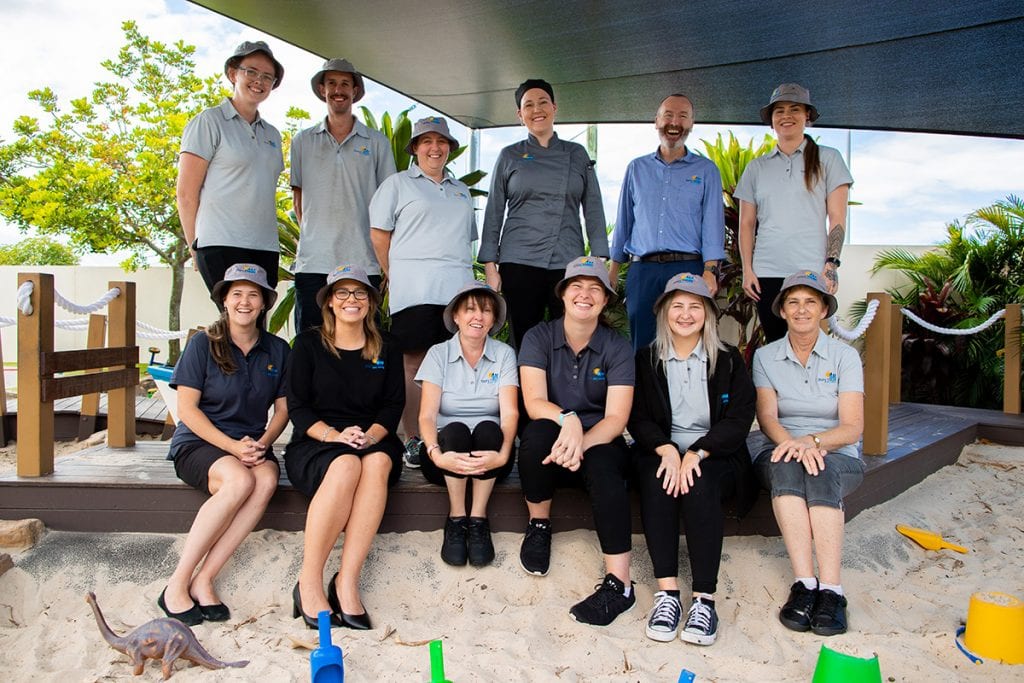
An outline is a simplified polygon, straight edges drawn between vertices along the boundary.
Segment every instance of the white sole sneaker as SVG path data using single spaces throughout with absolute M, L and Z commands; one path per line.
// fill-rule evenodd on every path
M 693 633 L 683 630 L 679 631 L 679 637 L 681 641 L 697 645 L 705 646 L 713 644 L 717 637 L 717 631 L 714 633 L 709 635 Z
M 646 636 L 650 639 L 660 642 L 671 642 L 677 637 L 677 631 L 664 631 L 654 630 L 648 625 L 645 630 Z

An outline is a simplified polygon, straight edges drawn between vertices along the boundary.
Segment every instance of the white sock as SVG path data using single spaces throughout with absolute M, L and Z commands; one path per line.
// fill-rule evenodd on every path
M 632 592 L 632 585 L 631 584 L 625 586 L 624 593 L 623 592 L 624 597 L 628 598 L 631 596 Z
M 796 580 L 801 583 L 809 590 L 816 590 L 819 588 L 819 584 L 817 578 L 813 577 L 797 577 Z
M 818 588 L 821 590 L 829 590 L 841 596 L 844 596 L 844 592 L 841 585 L 835 585 L 820 583 Z

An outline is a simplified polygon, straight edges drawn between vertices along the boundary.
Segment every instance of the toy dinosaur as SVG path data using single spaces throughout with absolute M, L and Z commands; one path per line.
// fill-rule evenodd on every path
M 124 636 L 118 636 L 108 626 L 96 601 L 94 593 L 88 592 L 85 598 L 92 608 L 101 634 L 112 648 L 126 655 L 133 665 L 133 675 L 142 675 L 146 659 L 160 659 L 162 663 L 161 669 L 165 680 L 171 676 L 174 663 L 180 658 L 211 669 L 220 669 L 228 667 L 245 667 L 249 661 L 225 662 L 217 660 L 206 651 L 198 641 L 190 628 L 181 622 L 171 618 L 158 618 L 145 623 Z

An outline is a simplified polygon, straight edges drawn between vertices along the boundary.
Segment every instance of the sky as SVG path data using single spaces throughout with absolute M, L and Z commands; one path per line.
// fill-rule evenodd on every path
M 48 84 L 63 103 L 90 93 L 93 83 L 109 77 L 99 63 L 114 56 L 123 42 L 121 23 L 128 18 L 137 22 L 143 34 L 168 43 L 181 40 L 196 46 L 197 75 L 222 74 L 224 60 L 241 40 L 266 40 L 287 70 L 282 84 L 261 107 L 261 116 L 283 129 L 287 108 L 297 106 L 319 118 L 326 110 L 309 88 L 309 78 L 319 69 L 323 59 L 183 0 L 106 0 L 84 4 L 81 0 L 5 0 L 0 6 L 0 26 L 4 26 L 0 54 L 8 84 L 0 109 L 0 140 L 9 141 L 13 136 L 11 124 L 19 115 L 40 113 L 26 96 L 29 91 Z M 1024 195 L 1024 141 L 927 134 L 852 131 L 813 128 L 819 143 L 837 148 L 847 160 L 855 180 L 849 219 L 848 239 L 856 244 L 907 245 L 933 244 L 943 239 L 945 224 L 1012 194 Z M 658 143 L 652 113 L 650 123 L 599 125 L 597 170 L 608 223 L 614 222 L 622 176 L 630 159 L 653 151 Z M 500 148 L 524 137 L 524 128 L 517 127 L 480 131 L 480 168 L 490 172 Z M 703 126 L 698 108 L 695 126 L 687 146 L 702 151 L 701 141 L 732 130 L 743 143 L 771 132 L 766 126 Z M 384 110 L 396 114 L 415 102 L 372 81 L 361 103 L 379 116 Z M 585 128 L 576 124 L 555 127 L 560 137 L 585 143 Z M 0 244 L 16 242 L 23 234 L 0 220 Z M 87 255 L 82 264 L 111 265 L 121 261 L 116 255 Z M 469 141 L 469 130 L 455 123 L 452 133 L 464 144 Z M 417 103 L 411 114 L 414 119 L 438 113 Z M 458 175 L 468 171 L 466 154 L 453 167 Z M 775 84 L 765 83 L 765 101 Z M 820 123 L 827 123 L 828 112 L 822 112 Z

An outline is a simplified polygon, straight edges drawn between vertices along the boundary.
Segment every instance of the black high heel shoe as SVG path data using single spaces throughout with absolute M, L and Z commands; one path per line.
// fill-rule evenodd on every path
M 295 581 L 295 587 L 292 591 L 292 618 L 295 619 L 302 617 L 302 621 L 306 622 L 306 628 L 315 630 L 320 628 L 320 623 L 316 617 L 308 616 L 302 609 L 302 596 L 299 595 L 299 582 Z M 331 614 L 331 628 L 338 626 L 344 626 L 337 614 Z
M 165 598 L 166 586 L 158 598 L 157 605 L 165 614 L 169 618 L 178 620 L 188 626 L 194 626 L 203 623 L 204 617 L 197 603 L 193 602 L 192 607 L 184 612 L 174 613 L 169 610 L 166 605 Z
M 329 604 L 333 610 L 332 619 L 336 617 L 340 620 L 340 625 L 357 630 L 369 630 L 373 628 L 367 612 L 354 615 L 345 613 L 341 608 L 335 582 L 339 573 L 335 573 L 328 585 L 327 595 Z

